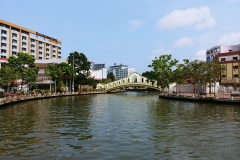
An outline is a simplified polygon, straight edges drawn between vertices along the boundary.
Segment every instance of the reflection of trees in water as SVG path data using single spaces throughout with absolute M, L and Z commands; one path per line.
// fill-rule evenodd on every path
M 80 96 L 74 97 L 68 96 L 70 97 L 64 97 L 40 100 L 34 101 L 30 101 L 10 106 L 0 110 L 0 121 L 5 123 L 0 123 L 1 132 L 0 141 L 0 156 L 5 156 L 9 155 L 16 156 L 23 156 L 24 152 L 19 150 L 25 150 L 25 156 L 37 155 L 46 154 L 55 151 L 58 147 L 62 146 L 67 145 L 72 148 L 81 148 L 81 146 L 72 144 L 70 146 L 69 144 L 73 139 L 84 140 L 91 139 L 92 137 L 90 130 L 88 127 L 89 125 L 90 108 L 91 102 L 91 96 Z M 14 153 L 9 151 L 14 150 Z M 27 151 L 30 154 L 26 154 Z M 43 148 L 48 148 L 47 150 Z
M 30 145 L 40 141 L 42 138 L 35 135 L 39 133 L 38 132 L 34 132 L 37 128 L 41 128 L 41 126 L 44 122 L 44 118 L 40 118 L 42 117 L 42 109 L 39 104 L 40 101 L 28 101 L 30 102 L 26 102 L 13 105 L 0 110 L 0 119 L 1 123 L 0 124 L 1 132 L 2 136 L 0 136 L 0 140 L 2 143 L 2 145 L 0 145 L 0 155 L 5 155 L 10 151 L 14 149 L 15 150 L 22 149 L 26 147 L 29 147 Z
M 150 140 L 153 142 L 156 149 L 156 155 L 160 154 L 164 154 L 165 152 L 169 152 L 173 153 L 176 149 L 181 150 L 187 150 L 195 156 L 205 156 L 206 152 L 212 149 L 212 154 L 221 153 L 221 145 L 225 144 L 223 139 L 228 139 L 229 133 L 234 135 L 240 127 L 235 124 L 231 122 L 235 122 L 239 123 L 239 114 L 240 108 L 235 105 L 218 104 L 210 103 L 195 103 L 183 101 L 173 101 L 164 99 L 160 99 L 154 103 L 148 103 L 149 113 L 149 117 L 152 121 L 152 123 L 149 123 L 149 128 L 153 131 Z M 227 128 L 229 128 L 229 124 L 231 127 L 235 127 L 238 129 L 231 130 L 226 132 Z M 238 137 L 234 137 L 232 142 L 230 142 L 234 144 Z M 229 146 L 229 147 L 234 151 L 235 149 Z M 213 144 L 215 147 L 214 149 Z

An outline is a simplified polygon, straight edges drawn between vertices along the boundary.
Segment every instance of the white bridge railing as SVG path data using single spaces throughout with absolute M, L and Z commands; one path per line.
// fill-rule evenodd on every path
M 161 90 L 160 89 L 157 85 L 157 83 L 156 81 L 152 82 L 148 81 L 149 80 L 145 77 L 144 77 L 137 73 L 132 73 L 130 76 L 117 80 L 107 84 L 99 84 L 97 87 L 97 89 L 101 89 L 99 88 L 105 89 L 105 91 L 110 91 L 118 88 L 125 87 L 138 87 L 153 88 L 157 90 Z

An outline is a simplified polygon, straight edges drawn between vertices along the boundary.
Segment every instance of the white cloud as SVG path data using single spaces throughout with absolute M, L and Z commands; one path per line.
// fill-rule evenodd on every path
M 218 41 L 217 40 L 217 45 L 233 45 L 240 44 L 240 32 L 234 32 L 236 33 L 232 33 L 226 34 L 220 37 Z
M 176 41 L 174 45 L 174 47 L 179 47 L 177 48 L 183 47 L 187 45 L 192 45 L 193 44 L 193 40 L 192 39 L 188 37 L 183 37 L 185 38 L 182 38 Z
M 144 21 L 134 20 L 130 20 L 128 23 L 128 24 L 130 27 L 132 31 L 133 31 L 140 27 L 144 25 L 146 23 Z
M 199 8 L 191 8 L 184 10 L 175 10 L 171 12 L 171 13 L 160 19 L 157 23 L 158 27 L 161 29 L 169 29 L 174 27 L 191 26 L 193 25 L 195 29 L 203 29 L 213 27 L 215 24 L 216 23 L 214 18 L 211 15 L 209 7 L 203 7 Z
M 201 60 L 205 61 L 206 59 L 206 50 L 200 50 L 195 53 L 197 54 L 194 54 L 192 59 L 195 60 Z

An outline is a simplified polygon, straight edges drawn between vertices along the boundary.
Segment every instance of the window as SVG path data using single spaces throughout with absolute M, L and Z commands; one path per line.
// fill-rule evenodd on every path
M 56 51 L 54 50 L 51 52 L 56 53 Z
M 232 76 L 235 78 L 238 78 L 238 74 L 236 74 Z
M 22 48 L 22 51 L 26 51 L 26 48 Z
M 1 37 L 1 39 L 2 41 L 8 39 L 5 37 Z
M 54 44 L 52 47 L 55 48 Z
M 238 66 L 233 66 L 233 69 L 236 70 L 238 69 Z
M 22 42 L 22 46 L 26 46 L 26 42 Z
M 42 47 L 39 47 L 39 50 L 42 50 Z
M 49 54 L 46 54 L 46 56 L 49 56 Z
M 38 57 L 39 60 L 42 60 L 42 57 Z
M 57 56 L 53 55 L 53 59 L 54 58 Z
M 3 30 L 2 29 L 1 34 L 7 34 L 7 31 Z
M 6 44 L 5 43 L 1 43 L 1 47 L 6 47 Z
M 58 59 L 61 59 L 61 56 L 58 56 Z
M 238 60 L 238 57 L 233 57 L 233 60 Z
M 35 40 L 33 39 L 31 39 L 31 42 L 35 42 Z
M 26 40 L 27 38 L 28 37 L 22 36 L 22 40 Z
M 17 55 L 17 52 L 12 51 L 12 55 Z
M 221 62 L 225 61 L 226 59 L 225 58 L 221 58 Z
M 40 40 L 39 42 L 40 46 L 42 43 Z
M 49 47 L 49 44 L 46 44 L 47 47 Z
M 31 43 L 31 48 L 34 48 L 36 46 L 32 44 Z
M 42 52 L 39 52 L 39 55 L 42 55 Z
M 2 49 L 1 48 L 1 53 L 6 53 L 6 50 Z
M 17 46 L 14 46 L 13 44 L 12 49 L 17 49 Z
M 18 43 L 16 42 L 18 41 L 13 39 L 12 41 L 13 45 L 15 43 Z
M 12 38 L 17 37 L 17 34 L 16 33 L 12 33 Z
M 61 47 L 58 47 L 59 50 L 61 50 Z
M 34 53 L 34 50 L 31 50 L 31 53 Z
M 49 50 L 47 47 L 46 51 L 48 52 Z
M 220 76 L 224 79 L 226 78 L 226 75 L 224 75 Z

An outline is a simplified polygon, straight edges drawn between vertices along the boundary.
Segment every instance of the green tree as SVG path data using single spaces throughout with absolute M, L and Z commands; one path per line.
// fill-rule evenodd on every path
M 56 81 L 57 88 L 55 89 L 62 91 L 64 91 L 61 89 L 67 87 L 64 85 L 64 81 L 66 82 L 72 78 L 74 73 L 73 72 L 72 67 L 68 64 L 64 62 L 63 62 L 59 64 L 51 64 L 47 65 L 46 69 L 45 70 L 47 75 L 54 81 Z
M 154 61 L 153 59 L 152 61 L 152 64 L 147 67 L 151 67 L 153 70 L 154 75 L 154 79 L 157 80 L 158 86 L 161 86 L 163 88 L 167 86 L 171 83 L 172 78 L 171 78 L 173 74 L 173 67 L 177 65 L 178 61 L 179 60 L 173 59 L 172 61 L 172 56 L 170 55 L 165 54 L 158 57 L 160 58 L 155 57 Z
M 107 75 L 107 79 L 111 79 L 111 81 L 114 81 L 115 79 L 113 72 L 109 72 Z
M 18 78 L 18 76 L 19 72 L 15 72 L 15 70 L 10 67 L 10 66 L 6 64 L 7 65 L 2 66 L 0 70 L 0 76 L 1 82 L 3 85 L 7 85 L 8 89 L 7 87 L 7 92 L 9 92 L 9 84 L 14 80 Z
M 79 54 L 76 50 L 75 52 L 70 53 L 68 57 L 68 65 L 69 63 L 72 67 L 72 71 L 73 69 L 75 83 L 74 87 L 76 87 L 76 84 L 85 84 L 88 79 L 90 80 L 90 69 L 91 63 L 90 63 L 85 55 L 86 54 L 80 53 Z
M 221 71 L 225 70 L 225 67 L 224 66 L 220 64 L 216 61 L 212 60 L 214 61 L 209 62 L 205 62 L 205 64 L 203 68 L 204 71 L 201 79 L 204 84 L 208 84 L 210 92 L 211 94 L 211 87 L 214 86 L 215 86 L 215 82 L 219 80 L 219 78 L 221 75 Z
M 154 71 L 145 71 L 147 72 L 143 72 L 142 75 L 142 76 L 146 77 L 148 82 L 152 82 L 153 84 L 155 75 Z
M 10 56 L 8 60 L 8 65 L 13 69 L 15 73 L 18 73 L 18 79 L 21 79 L 22 81 L 22 85 L 24 82 L 26 83 L 30 82 L 35 83 L 37 80 L 37 75 L 39 71 L 39 67 L 35 64 L 35 58 L 27 53 L 19 52 L 17 55 L 17 57 L 13 56 Z

